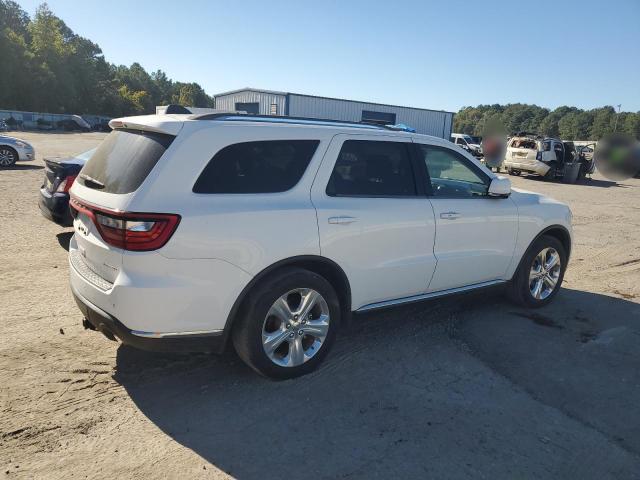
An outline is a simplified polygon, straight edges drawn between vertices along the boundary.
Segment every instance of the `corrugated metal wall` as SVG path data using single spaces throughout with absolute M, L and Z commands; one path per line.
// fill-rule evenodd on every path
M 215 96 L 215 108 L 221 110 L 235 110 L 235 103 L 259 103 L 259 114 L 264 115 L 269 115 L 271 111 L 271 104 L 277 104 L 277 115 L 284 115 L 286 111 L 286 95 L 246 90 L 239 92 L 223 95 Z
M 416 129 L 417 133 L 425 134 L 448 139 L 451 133 L 453 113 L 448 112 L 434 111 L 359 102 L 318 97 L 289 94 L 289 116 L 332 119 L 359 122 L 362 118 L 362 110 L 396 113 L 396 123 L 402 123 Z
M 418 133 L 449 139 L 452 127 L 453 113 L 383 105 L 293 94 L 247 90 L 215 96 L 215 108 L 222 110 L 234 110 L 236 103 L 259 103 L 259 114 L 264 115 L 271 115 L 271 104 L 277 104 L 277 115 L 338 120 L 361 122 L 363 110 L 392 113 L 396 113 L 396 123 L 402 123 L 416 129 Z

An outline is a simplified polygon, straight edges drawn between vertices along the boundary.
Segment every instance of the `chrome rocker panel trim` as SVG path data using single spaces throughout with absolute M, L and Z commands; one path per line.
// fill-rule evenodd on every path
M 444 290 L 397 299 L 389 300 L 370 304 L 363 306 L 356 310 L 356 312 L 363 312 L 391 306 L 405 304 L 450 295 L 487 287 L 496 286 L 507 282 L 504 280 L 494 280 L 476 284 Z

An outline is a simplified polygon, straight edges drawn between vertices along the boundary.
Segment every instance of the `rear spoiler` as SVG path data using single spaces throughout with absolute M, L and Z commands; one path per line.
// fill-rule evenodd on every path
M 109 126 L 113 129 L 128 129 L 145 131 L 166 134 L 174 136 L 178 135 L 185 122 L 170 118 L 154 115 L 147 115 L 145 116 L 127 117 L 118 119 L 114 119 L 109 122 Z

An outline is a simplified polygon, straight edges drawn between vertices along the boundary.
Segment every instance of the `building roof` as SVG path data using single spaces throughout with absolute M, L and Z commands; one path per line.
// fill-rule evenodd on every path
M 347 102 L 360 103 L 396 108 L 406 108 L 416 110 L 446 113 L 454 114 L 454 112 L 416 107 L 395 105 L 391 104 L 386 104 L 374 102 L 347 99 L 332 97 L 319 96 L 290 92 L 267 90 L 248 87 L 238 89 L 215 94 L 214 97 L 224 96 L 242 92 L 250 91 L 258 93 L 263 93 L 275 95 L 284 95 L 282 96 L 293 95 L 303 97 L 316 98 L 321 99 Z

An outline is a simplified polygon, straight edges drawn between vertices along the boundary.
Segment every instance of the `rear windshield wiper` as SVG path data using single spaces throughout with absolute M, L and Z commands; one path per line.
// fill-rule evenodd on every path
M 97 189 L 104 189 L 105 185 L 101 182 L 100 182 L 93 178 L 85 174 L 80 174 L 80 177 L 85 181 L 84 183 L 88 188 Z

